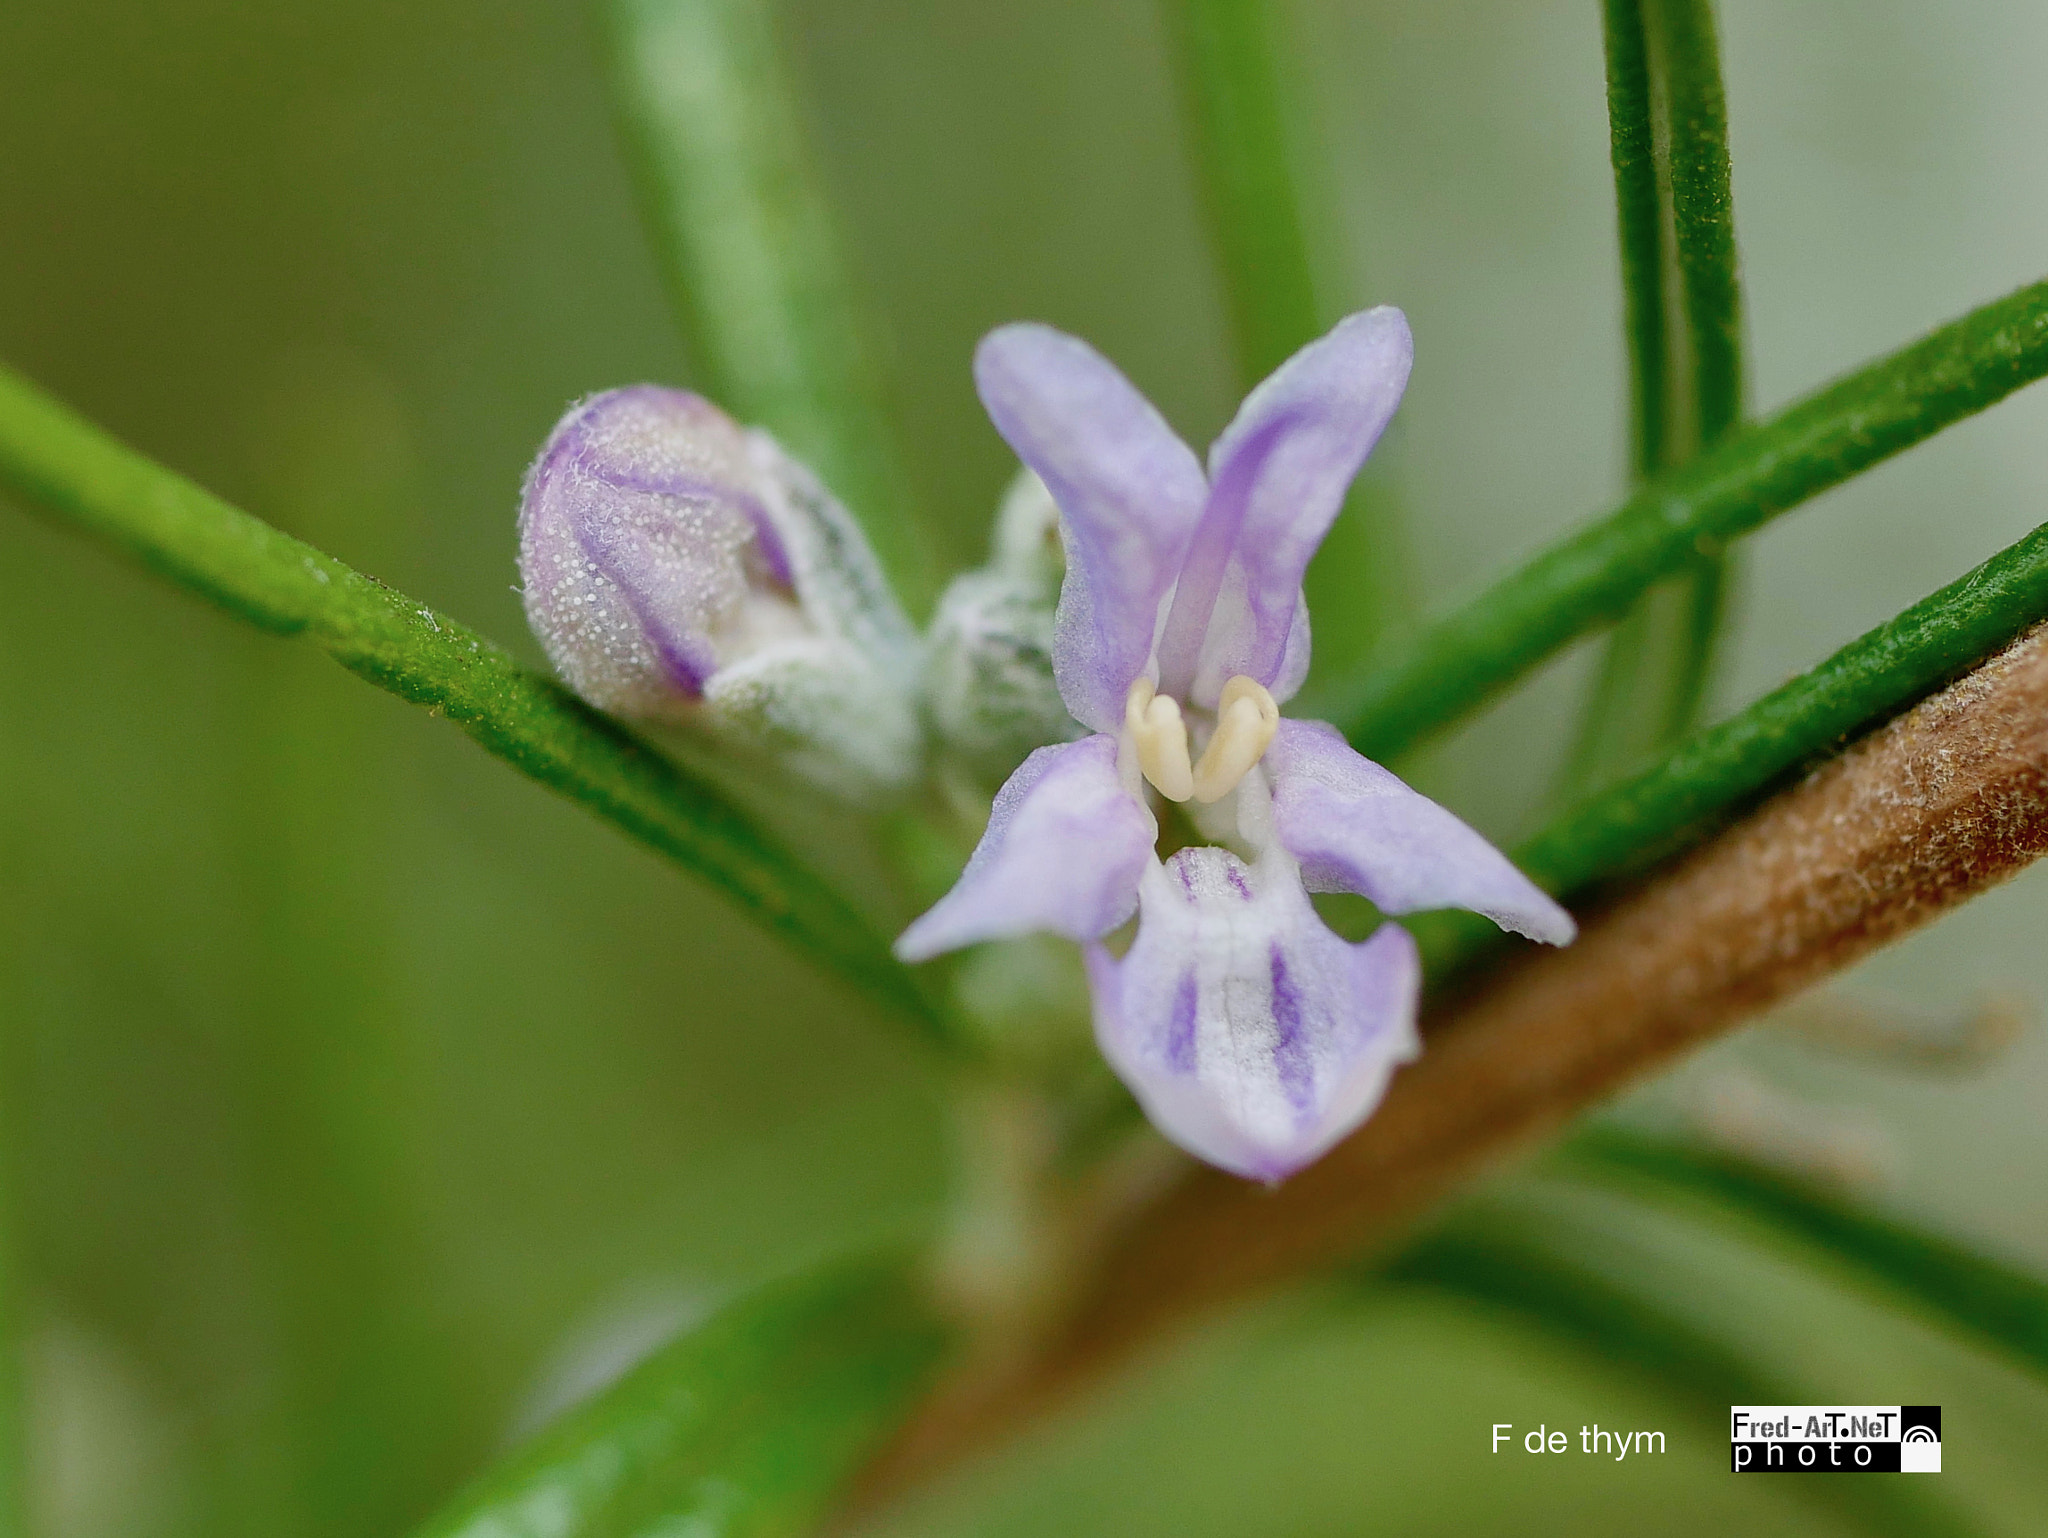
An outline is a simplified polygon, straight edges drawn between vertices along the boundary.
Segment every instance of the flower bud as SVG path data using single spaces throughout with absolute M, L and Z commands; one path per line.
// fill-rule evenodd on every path
M 686 724 L 770 757 L 794 773 L 856 801 L 908 783 L 917 771 L 921 743 L 913 693 L 918 643 L 857 525 L 812 474 L 763 431 L 744 429 L 695 394 L 643 384 L 607 392 L 576 405 L 561 420 L 526 478 L 520 520 L 520 562 L 528 620 L 566 683 L 586 701 L 607 712 L 645 723 Z
M 1035 748 L 1076 737 L 1080 732 L 1057 691 L 1051 661 L 1055 614 L 1064 567 L 1056 507 L 1040 478 L 1026 471 L 1015 479 L 999 510 L 989 564 L 958 577 L 942 596 L 931 627 L 925 674 L 925 709 L 936 733 L 969 767 L 996 779 L 1004 777 Z

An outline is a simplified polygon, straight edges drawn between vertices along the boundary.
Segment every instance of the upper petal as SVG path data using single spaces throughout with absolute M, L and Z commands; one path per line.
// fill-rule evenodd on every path
M 1141 925 L 1132 949 L 1119 963 L 1099 946 L 1088 949 L 1098 1039 L 1105 1056 L 1163 1134 L 1199 1158 L 1249 1178 L 1275 1182 L 1312 1161 L 1363 1120 L 1377 1104 L 1395 1067 L 1419 1050 L 1414 1025 L 1420 970 L 1413 941 L 1398 925 L 1388 924 L 1362 945 L 1347 944 L 1322 925 L 1285 856 L 1248 866 L 1224 849 L 1197 847 L 1148 870 L 1141 885 Z
M 1372 900 L 1384 913 L 1395 914 L 1456 906 L 1481 913 L 1501 926 L 1545 943 L 1568 944 L 1577 932 L 1571 916 L 1477 832 L 1441 806 L 1411 789 L 1391 772 L 1356 753 L 1333 727 L 1316 721 L 1283 720 L 1263 762 L 1271 783 L 1274 836 L 1299 862 L 1311 890 L 1356 892 Z
M 917 962 L 968 944 L 1043 930 L 1077 941 L 1097 939 L 1127 920 L 1135 904 L 1140 872 L 1154 860 L 1155 821 L 1142 802 L 1126 787 L 1117 769 L 1117 739 L 1097 734 L 1077 742 L 1040 748 L 1030 755 L 998 793 L 984 835 L 954 888 L 896 940 L 895 953 L 905 962 Z
M 981 398 L 994 424 L 1026 466 L 1038 474 L 1061 509 L 1068 560 L 1056 624 L 1054 667 L 1061 694 L 1075 717 L 1097 731 L 1116 730 L 1130 683 L 1148 666 L 1162 599 L 1172 584 L 1206 496 L 1206 481 L 1197 458 L 1119 371 L 1083 342 L 1044 325 L 1015 323 L 985 336 L 975 355 L 975 378 Z
M 1211 488 L 1203 516 L 1189 548 L 1159 651 L 1161 690 L 1211 707 L 1229 677 L 1248 674 L 1283 700 L 1297 688 L 1306 665 L 1305 635 L 1289 653 L 1305 568 L 1339 510 L 1348 488 L 1399 404 L 1412 364 L 1412 341 L 1405 318 L 1397 308 L 1381 307 L 1352 315 L 1289 359 L 1251 393 L 1209 454 Z

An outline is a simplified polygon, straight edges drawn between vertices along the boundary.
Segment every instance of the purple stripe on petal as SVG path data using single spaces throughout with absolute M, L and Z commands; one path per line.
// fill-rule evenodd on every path
M 590 703 L 625 716 L 675 720 L 690 716 L 720 661 L 711 631 L 746 596 L 745 554 L 758 529 L 744 503 L 759 501 L 742 431 L 712 405 L 687 392 L 642 385 L 608 392 L 578 403 L 558 425 L 526 480 L 520 515 L 522 581 L 529 620 L 567 684 Z
M 1290 1103 L 1299 1111 L 1306 1111 L 1311 1106 L 1315 1077 L 1302 1012 L 1302 1000 L 1290 977 L 1285 950 L 1277 944 L 1270 948 L 1270 991 L 1275 1030 L 1273 1056 L 1277 1078 Z
M 671 623 L 676 611 L 649 577 L 650 557 L 640 540 L 613 515 L 602 518 L 578 517 L 570 522 L 576 545 L 594 569 L 614 588 L 617 600 L 629 610 L 666 677 L 692 699 L 701 699 L 704 683 L 717 668 L 716 658 L 708 636 Z
M 1277 853 L 1249 868 L 1226 850 L 1196 847 L 1148 870 L 1141 883 L 1139 934 L 1122 962 L 1091 946 L 1089 964 L 1098 1042 L 1110 1064 L 1166 1136 L 1201 1159 L 1249 1178 L 1275 1182 L 1312 1160 L 1371 1113 L 1396 1065 L 1413 1055 L 1420 972 L 1413 940 L 1390 923 L 1362 945 L 1347 945 L 1320 923 L 1290 863 Z M 1243 876 L 1253 896 L 1246 902 L 1230 879 L 1232 870 Z
M 1195 1066 L 1198 989 L 1196 974 L 1191 968 L 1182 977 L 1176 989 L 1172 1011 L 1167 1029 L 1165 1056 L 1168 1067 L 1180 1073 L 1190 1073 Z

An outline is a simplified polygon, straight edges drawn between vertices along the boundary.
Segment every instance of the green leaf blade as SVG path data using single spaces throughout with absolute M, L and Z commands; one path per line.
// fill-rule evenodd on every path
M 1319 333 L 1323 323 L 1303 202 L 1292 153 L 1277 20 L 1264 0 L 1166 0 L 1162 10 L 1173 42 L 1185 119 L 1189 126 L 1199 187 L 1222 273 L 1241 383 L 1247 389 Z
M 1606 0 L 1605 11 L 1610 127 L 1631 380 L 1633 472 L 1638 483 L 1686 462 L 1733 427 L 1743 413 L 1742 313 L 1725 104 L 1712 9 L 1706 0 Z M 1679 577 L 1644 594 L 1607 640 L 1562 781 L 1564 798 L 1575 799 L 1629 764 L 1672 745 L 1696 725 L 1706 699 L 1727 604 L 1729 552 L 1715 549 L 1695 554 Z
M 1566 1146 L 1567 1158 L 1593 1170 L 1708 1199 L 1819 1248 L 1914 1304 L 1927 1317 L 2048 1377 L 2048 1283 L 1895 1218 L 1867 1211 L 1755 1163 L 1688 1144 L 1611 1126 L 1583 1131 Z
M 1657 762 L 1561 814 L 1511 852 L 1517 865 L 1553 895 L 1568 899 L 1595 883 L 1629 873 L 1697 841 L 1725 818 L 1795 771 L 1915 704 L 2048 618 L 2048 525 L 2044 525 L 1963 576 L 1864 635 L 1747 708 L 1686 740 Z M 1432 971 L 1441 975 L 1496 942 L 1499 931 L 1471 914 L 1437 913 L 1411 919 Z
M 419 1532 L 419 1538 L 630 1538 L 683 1531 L 701 1538 L 754 1538 L 802 1531 L 825 1507 L 864 1454 L 896 1424 L 925 1386 L 949 1338 L 900 1265 L 868 1264 L 824 1271 L 747 1295 L 668 1344 L 594 1399 L 573 1410 L 498 1468 L 489 1472 Z
M 1683 468 L 1646 486 L 1606 518 L 1567 538 L 1404 643 L 1391 659 L 1323 711 L 1366 756 L 1388 761 L 1475 709 L 1572 640 L 1617 618 L 1652 584 L 1805 501 L 2002 399 L 2048 372 L 2048 283 L 2036 283 L 1992 303 L 1815 393 L 1769 420 L 1736 432 Z
M 1334 202 L 1309 144 L 1282 11 L 1269 0 L 1162 0 L 1161 10 L 1171 49 L 1196 186 L 1220 272 L 1239 388 L 1247 392 L 1336 319 L 1323 294 L 1310 211 Z M 1410 618 L 1409 553 L 1398 496 L 1378 459 L 1360 476 L 1305 581 L 1311 609 L 1317 616 L 1318 666 L 1342 668 L 1366 653 L 1392 625 Z
M 444 715 L 493 755 L 589 810 L 732 897 L 754 917 L 940 1043 L 954 1040 L 934 1009 L 865 920 L 823 880 L 722 794 L 471 630 L 251 516 L 120 443 L 14 374 L 0 368 L 0 484 L 29 505 L 100 538 L 258 629 L 311 640 L 352 672 L 399 697 Z
M 810 158 L 799 105 L 782 57 L 770 0 L 615 0 L 611 7 L 619 100 L 656 246 L 709 394 L 734 415 L 766 427 L 813 468 L 858 517 L 912 613 L 922 613 L 934 595 L 936 577 L 902 468 L 873 336 L 834 220 Z

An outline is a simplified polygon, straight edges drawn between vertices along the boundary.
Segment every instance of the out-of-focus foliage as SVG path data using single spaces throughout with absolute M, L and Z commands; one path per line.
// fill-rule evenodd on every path
M 34 1405 L 35 1492 L 42 1531 L 65 1538 L 388 1533 L 425 1514 L 535 1416 L 733 1286 L 929 1220 L 939 1204 L 939 1113 L 927 1072 L 845 999 L 702 890 L 312 654 L 252 636 L 9 510 L 0 517 L 0 1011 L 9 1025 L 7 1107 Z M 32 0 L 0 13 L 0 355 L 145 451 L 365 571 L 513 641 L 511 518 L 520 470 L 567 399 L 639 377 L 688 382 L 605 103 L 599 30 L 581 5 L 443 0 L 351 6 Z M 1150 0 L 978 7 L 923 0 L 800 0 L 785 16 L 803 101 L 859 279 L 882 297 L 915 483 L 949 571 L 977 560 L 1009 465 L 966 386 L 967 349 L 989 324 L 1038 316 L 1095 339 L 1199 442 L 1236 398 L 1220 299 L 1177 132 L 1163 36 Z M 1622 363 L 1596 7 L 1564 1 L 1301 0 L 1289 29 L 1336 181 L 1331 250 L 1358 292 L 1408 309 L 1422 359 L 1398 444 L 1426 610 L 1501 572 L 1621 489 Z M 1409 1294 L 1331 1313 L 1293 1302 L 1232 1326 L 917 1518 L 918 1532 L 1322 1533 L 1828 1530 L 1826 1518 L 1730 1479 L 1702 1440 L 1623 1471 L 1572 1460 L 1531 1475 L 1483 1451 L 1488 1422 L 1667 1424 L 1653 1389 L 1469 1304 Z M 2030 68 L 2048 34 L 2035 6 L 1736 0 L 1721 10 L 1761 411 L 2042 271 L 2045 107 Z M 2041 521 L 2048 401 L 2026 396 L 1760 535 L 1720 704 L 1752 697 Z M 1988 1531 L 2040 1530 L 2039 1388 L 1981 1355 L 1698 1220 L 1651 1224 L 1666 1288 L 1846 1398 L 1967 1404 L 1981 1449 L 1944 1481 Z M 1873 1108 L 1889 1121 L 1900 1202 L 1982 1243 L 2048 1262 L 2048 1049 L 2036 1034 L 1986 1079 L 1938 1087 L 1823 1062 L 1776 1042 L 1731 1045 L 1661 1092 L 1669 1100 L 1737 1058 L 1815 1102 Z M 1541 796 L 1574 682 L 1571 661 L 1415 767 L 1421 780 L 1491 832 L 1510 835 Z M 1869 980 L 1938 1007 L 1997 977 L 2048 995 L 2038 875 L 1873 964 Z M 841 823 L 776 807 L 849 886 L 877 890 L 877 860 Z

